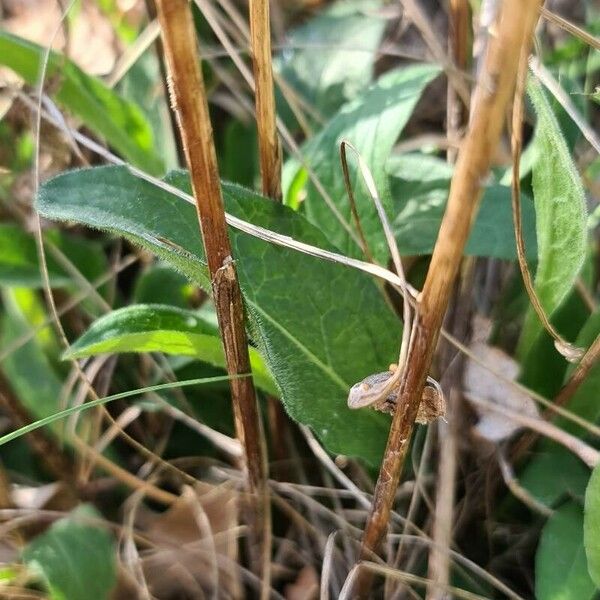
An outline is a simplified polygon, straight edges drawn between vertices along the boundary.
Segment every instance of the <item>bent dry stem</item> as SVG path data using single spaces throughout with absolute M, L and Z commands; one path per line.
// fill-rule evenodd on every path
M 495 27 L 495 34 L 490 39 L 485 61 L 474 96 L 471 123 L 461 147 L 445 213 L 422 294 L 419 299 L 415 322 L 415 331 L 409 351 L 409 357 L 399 385 L 399 395 L 403 409 L 395 413 L 377 483 L 372 508 L 364 533 L 361 549 L 361 559 L 367 559 L 377 552 L 385 535 L 397 487 L 409 444 L 422 393 L 431 364 L 442 322 L 470 230 L 479 204 L 482 185 L 501 134 L 506 112 L 513 94 L 521 49 L 530 46 L 540 4 L 539 0 L 505 0 L 501 6 Z M 367 597 L 372 583 L 373 574 L 363 569 L 356 581 L 354 597 Z

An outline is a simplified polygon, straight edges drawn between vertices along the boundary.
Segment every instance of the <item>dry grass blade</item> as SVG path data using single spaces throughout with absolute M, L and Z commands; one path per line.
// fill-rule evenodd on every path
M 481 185 L 489 169 L 491 159 L 499 140 L 506 110 L 512 96 L 522 47 L 529 47 L 539 8 L 539 2 L 534 0 L 524 3 L 519 0 L 504 0 L 497 22 L 497 32 L 490 42 L 472 105 L 472 116 L 468 132 L 462 144 L 450 191 L 447 207 L 433 253 L 424 288 L 418 303 L 415 325 L 416 332 L 409 351 L 409 358 L 401 380 L 399 394 L 404 410 L 397 410 L 394 416 L 377 484 L 372 510 L 366 526 L 362 544 L 362 557 L 366 558 L 378 550 L 387 528 L 391 509 L 410 440 L 421 397 L 454 281 L 481 194 Z M 367 597 L 371 586 L 371 574 L 365 573 L 356 583 L 356 596 Z
M 540 10 L 540 14 L 549 21 L 557 25 L 597 50 L 600 50 L 600 40 L 596 37 L 567 20 L 544 7 L 543 5 Z
M 251 372 L 244 320 L 244 307 L 229 242 L 206 95 L 197 57 L 195 28 L 190 5 L 186 0 L 160 0 L 157 4 L 167 62 L 172 81 L 171 95 L 178 118 L 196 201 L 196 206 L 211 279 L 214 300 L 225 351 L 228 373 L 234 375 Z M 256 495 L 254 509 L 248 512 L 253 543 L 260 544 L 256 566 L 263 578 L 263 593 L 268 593 L 269 586 L 270 552 L 269 548 L 270 530 L 269 507 L 266 492 L 266 456 L 255 391 L 250 377 L 232 379 L 231 388 L 236 432 L 244 448 L 249 491 Z
M 542 65 L 537 58 L 532 57 L 529 61 L 529 65 L 531 70 L 539 79 L 546 88 L 555 98 L 578 127 L 585 138 L 596 152 L 600 154 L 600 139 L 597 134 L 591 126 L 587 124 L 585 120 L 568 95 L 556 80 L 549 70 Z
M 498 412 L 508 419 L 512 420 L 521 426 L 530 428 L 540 435 L 546 436 L 564 446 L 572 452 L 591 468 L 595 467 L 600 462 L 600 452 L 574 436 L 564 431 L 552 424 L 539 418 L 528 416 L 505 407 L 470 394 L 465 394 L 469 401 L 490 411 Z

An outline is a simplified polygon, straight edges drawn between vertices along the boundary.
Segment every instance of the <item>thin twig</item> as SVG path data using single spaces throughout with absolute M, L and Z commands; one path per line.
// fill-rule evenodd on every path
M 504 0 L 498 19 L 496 35 L 490 41 L 483 70 L 474 96 L 470 126 L 461 148 L 451 187 L 447 206 L 431 261 L 424 288 L 419 300 L 409 358 L 400 383 L 398 398 L 401 408 L 395 412 L 377 484 L 372 508 L 362 541 L 362 557 L 367 558 L 377 551 L 385 534 L 400 475 L 408 449 L 414 423 L 454 281 L 481 195 L 481 187 L 499 140 L 506 110 L 513 93 L 521 48 L 530 43 L 539 8 L 539 0 Z M 371 575 L 362 572 L 355 584 L 358 597 L 367 597 L 371 586 Z
M 529 62 L 530 69 L 539 79 L 542 83 L 561 105 L 565 111 L 578 127 L 585 138 L 597 153 L 600 153 L 600 139 L 594 130 L 586 121 L 567 94 L 554 77 L 537 59 L 532 57 Z
M 580 357 L 580 351 L 567 341 L 561 335 L 552 324 L 537 294 L 527 262 L 522 227 L 521 208 L 520 167 L 524 105 L 524 99 L 529 49 L 523 48 L 520 59 L 513 103 L 511 131 L 512 166 L 512 179 L 511 183 L 513 220 L 518 262 L 525 288 L 531 304 L 544 328 L 553 339 L 556 349 L 569 361 Z
M 521 486 L 515 476 L 511 466 L 502 452 L 498 450 L 497 453 L 498 462 L 504 482 L 514 496 L 535 512 L 539 513 L 548 519 L 554 512 L 544 504 L 531 495 L 526 489 Z
M 158 0 L 157 5 L 167 63 L 171 79 L 171 98 L 177 114 L 196 201 L 196 206 L 211 279 L 214 300 L 225 351 L 228 372 L 231 376 L 251 372 L 244 321 L 244 306 L 229 242 L 206 95 L 196 49 L 196 36 L 192 13 L 188 0 Z M 263 501 L 266 491 L 266 457 L 255 391 L 252 378 L 236 378 L 230 381 L 236 431 L 245 451 L 248 490 L 259 497 L 254 511 L 248 511 L 249 523 L 254 543 L 260 544 L 258 566 L 262 570 L 267 562 L 265 557 L 270 536 L 270 520 L 267 503 Z M 269 574 L 262 572 L 261 577 Z
M 530 428 L 540 435 L 542 435 L 562 445 L 578 457 L 592 469 L 600 462 L 600 452 L 573 435 L 569 434 L 558 427 L 538 417 L 532 417 L 510 409 L 505 406 L 465 393 L 465 397 L 472 403 L 486 410 L 490 410 L 498 413 L 517 424 L 521 426 Z
M 541 7 L 540 14 L 547 20 L 558 26 L 597 50 L 600 50 L 600 40 L 596 37 L 555 13 L 550 11 L 545 7 Z

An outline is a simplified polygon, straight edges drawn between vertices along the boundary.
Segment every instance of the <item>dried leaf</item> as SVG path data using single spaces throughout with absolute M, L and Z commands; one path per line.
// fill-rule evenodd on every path
M 144 515 L 138 526 L 145 527 L 144 535 L 154 544 L 154 549 L 143 557 L 142 566 L 147 585 L 154 597 L 201 597 L 217 589 L 225 596 L 239 597 L 240 584 L 233 566 L 237 561 L 237 538 L 233 531 L 238 523 L 238 504 L 237 493 L 229 488 L 212 486 L 205 483 L 198 483 L 194 492 L 189 487 L 168 510 L 160 514 Z
M 309 565 L 305 565 L 299 572 L 295 582 L 286 586 L 284 593 L 286 600 L 315 600 L 318 598 L 320 585 L 318 575 L 315 569 Z
M 481 332 L 489 329 L 480 317 L 474 323 L 474 339 L 478 340 L 469 345 L 470 350 L 483 364 L 471 360 L 467 361 L 464 378 L 464 391 L 465 397 L 482 398 L 514 412 L 518 412 L 526 416 L 535 417 L 539 416 L 537 405 L 529 396 L 510 384 L 509 381 L 515 381 L 519 373 L 519 364 L 501 349 L 488 345 L 482 338 Z M 475 409 L 479 417 L 479 421 L 473 430 L 475 434 L 493 442 L 498 442 L 510 436 L 521 427 L 499 411 L 489 410 L 474 404 Z M 489 368 L 482 365 L 489 365 L 500 377 L 491 372 Z

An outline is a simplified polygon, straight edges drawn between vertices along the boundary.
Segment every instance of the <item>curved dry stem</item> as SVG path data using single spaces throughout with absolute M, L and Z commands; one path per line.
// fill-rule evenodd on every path
M 531 303 L 545 330 L 554 339 L 555 347 L 565 358 L 571 362 L 581 357 L 582 351 L 564 339 L 552 324 L 542 305 L 536 292 L 531 274 L 527 262 L 522 227 L 520 196 L 521 196 L 520 181 L 520 162 L 522 146 L 522 135 L 524 104 L 524 94 L 528 68 L 528 49 L 521 53 L 518 70 L 513 104 L 511 129 L 512 169 L 512 180 L 511 184 L 513 219 L 518 262 L 524 285 Z
M 349 180 L 346 156 L 346 148 L 352 150 L 357 158 L 360 171 L 372 201 L 375 205 L 393 263 L 401 283 L 400 290 L 403 297 L 403 329 L 397 369 L 381 389 L 373 392 L 379 397 L 385 397 L 395 388 L 402 374 L 408 354 L 412 327 L 411 307 L 408 300 L 409 296 L 408 287 L 398 246 L 390 223 L 378 193 L 374 179 L 368 166 L 355 146 L 347 140 L 343 140 L 340 144 L 340 152 L 342 159 L 342 164 L 353 215 L 356 221 L 360 236 L 364 242 L 366 251 L 368 249 L 356 208 L 351 184 Z

